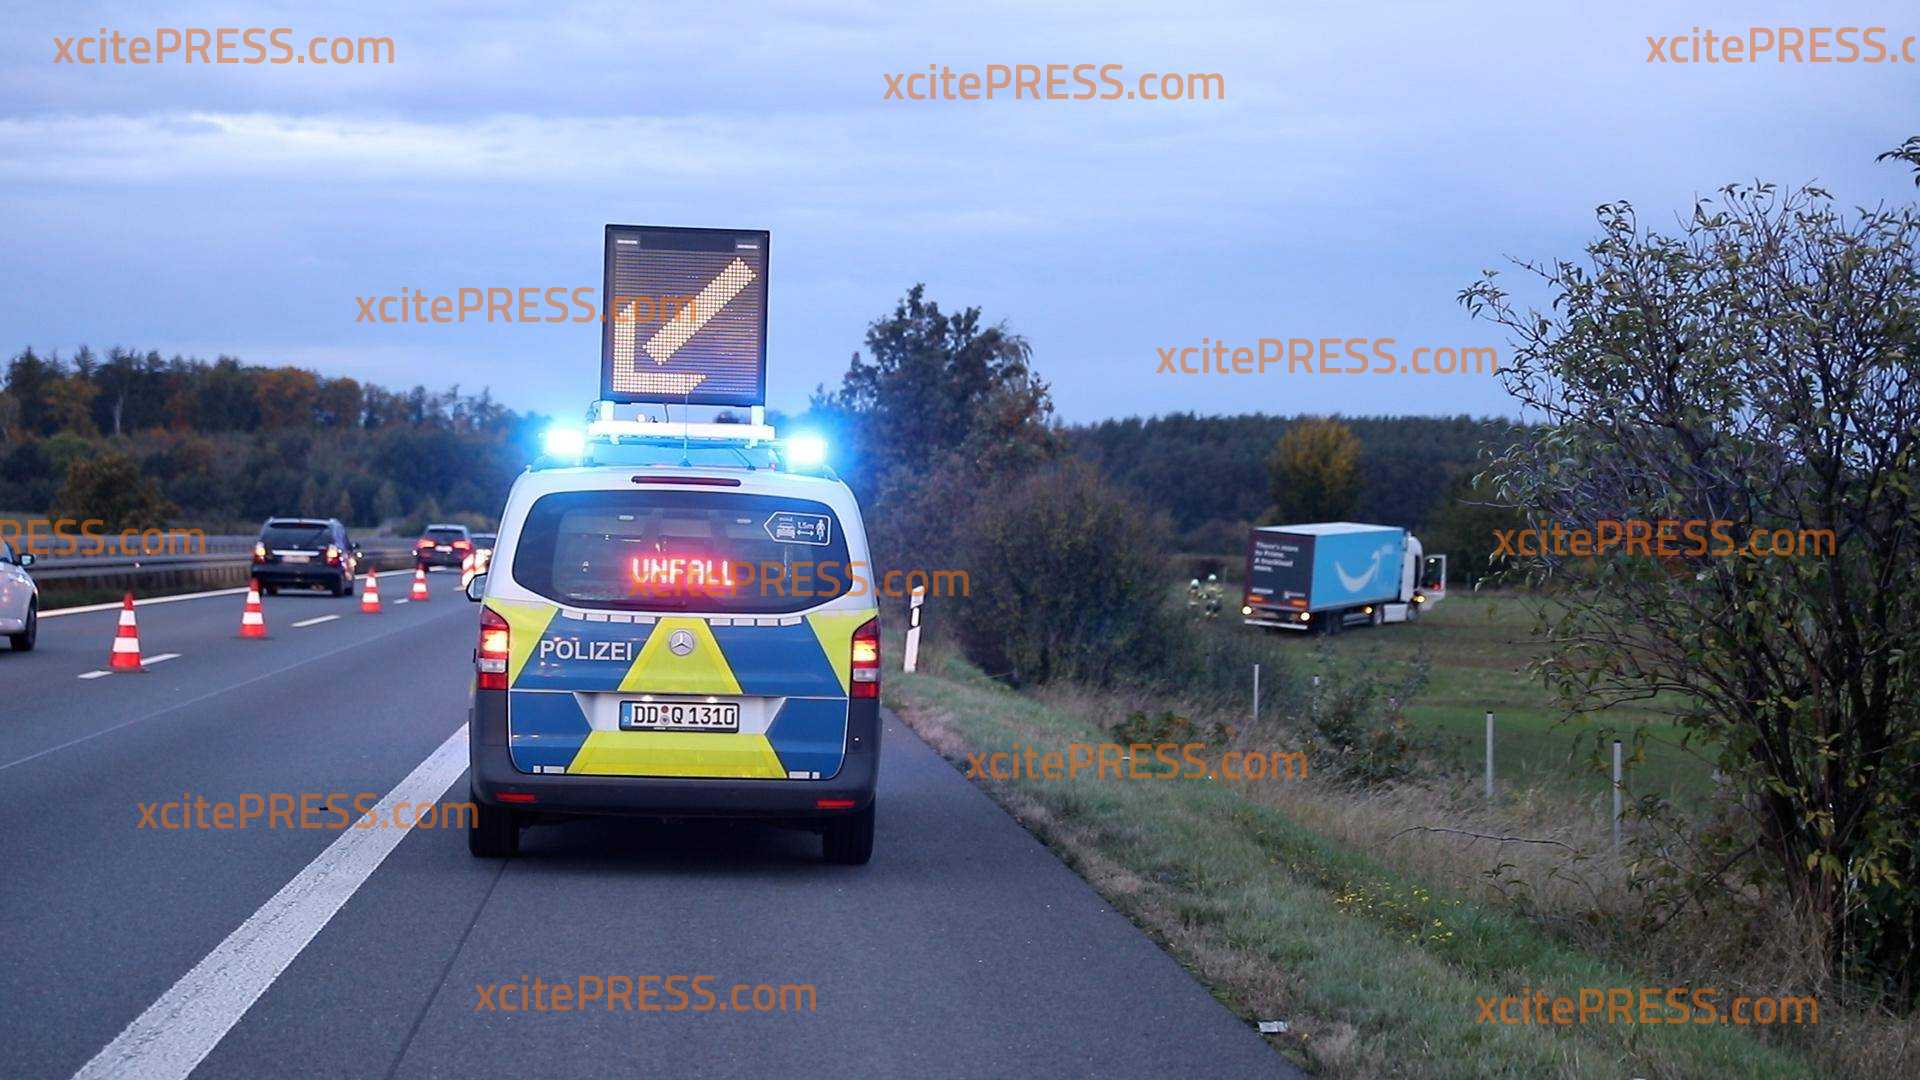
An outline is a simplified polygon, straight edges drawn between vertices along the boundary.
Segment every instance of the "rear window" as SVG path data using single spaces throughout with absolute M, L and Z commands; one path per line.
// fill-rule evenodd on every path
M 270 522 L 264 526 L 261 536 L 261 542 L 270 548 L 281 547 L 298 547 L 324 545 L 332 541 L 331 525 L 326 522 L 309 522 L 287 521 L 283 522 Z
M 425 532 L 424 537 L 438 544 L 449 544 L 457 540 L 468 539 L 465 530 L 453 528 L 432 528 Z
M 551 494 L 536 501 L 521 528 L 511 570 L 517 583 L 548 598 L 571 605 L 634 610 L 682 610 L 744 614 L 779 614 L 804 610 L 848 593 L 854 582 L 840 521 L 824 503 L 775 496 L 669 491 L 594 491 Z

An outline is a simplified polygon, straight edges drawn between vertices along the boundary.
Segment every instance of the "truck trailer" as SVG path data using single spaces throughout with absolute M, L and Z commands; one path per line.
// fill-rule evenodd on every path
M 1348 626 L 1414 621 L 1426 609 L 1446 596 L 1446 555 L 1425 556 L 1420 541 L 1404 528 L 1347 522 L 1265 526 L 1252 530 L 1249 543 L 1242 615 L 1246 625 L 1337 634 Z

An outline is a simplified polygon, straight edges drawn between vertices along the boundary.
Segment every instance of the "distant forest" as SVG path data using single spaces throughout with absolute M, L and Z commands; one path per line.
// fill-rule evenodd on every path
M 333 515 L 362 528 L 410 516 L 489 519 L 498 513 L 512 480 L 537 451 L 543 417 L 516 413 L 481 395 L 416 388 L 398 392 L 296 368 L 248 365 L 228 356 L 211 361 L 117 348 L 100 355 L 83 346 L 69 359 L 24 350 L 10 359 L 0 400 L 0 512 L 107 517 L 112 525 L 183 524 L 217 529 L 254 523 L 273 514 Z
M 1139 494 L 1145 504 L 1169 512 L 1183 550 L 1231 554 L 1244 548 L 1246 527 L 1261 518 L 1273 504 L 1266 460 L 1292 420 L 1263 414 L 1216 417 L 1173 414 L 1158 418 L 1111 420 L 1064 430 L 1070 452 L 1098 466 L 1111 480 Z M 1360 439 L 1362 484 L 1355 519 L 1424 529 L 1435 524 L 1459 477 L 1472 472 L 1482 450 L 1504 445 L 1515 428 L 1509 419 L 1411 417 L 1338 417 Z
M 116 348 L 101 355 L 83 347 L 68 359 L 24 350 L 8 361 L 0 404 L 0 513 L 106 514 L 217 528 L 241 526 L 277 514 L 333 515 L 361 528 L 427 516 L 492 521 L 518 471 L 535 455 L 546 417 L 507 410 L 484 392 L 393 390 L 296 368 L 249 365 L 228 356 L 209 361 Z M 1168 512 L 1183 551 L 1233 553 L 1244 546 L 1245 530 L 1273 505 L 1267 459 L 1292 420 L 1261 414 L 1220 417 L 1175 414 L 1060 428 L 1066 448 L 1153 509 Z M 1500 445 L 1513 431 L 1509 421 L 1458 416 L 1341 418 L 1362 442 L 1360 495 L 1353 517 L 1423 529 L 1433 525 L 1460 475 L 1470 472 L 1483 448 Z M 138 488 L 102 497 L 103 486 Z

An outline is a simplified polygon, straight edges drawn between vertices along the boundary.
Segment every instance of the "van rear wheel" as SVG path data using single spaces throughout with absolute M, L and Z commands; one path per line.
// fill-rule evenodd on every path
M 468 836 L 470 855 L 481 858 L 507 858 L 518 854 L 521 825 L 520 814 L 505 807 L 486 803 L 474 798 L 470 791 L 469 800 L 474 809 L 469 819 Z
M 823 854 L 827 862 L 843 865 L 866 865 L 870 860 L 874 845 L 876 800 L 861 811 L 843 818 L 830 820 L 823 834 Z

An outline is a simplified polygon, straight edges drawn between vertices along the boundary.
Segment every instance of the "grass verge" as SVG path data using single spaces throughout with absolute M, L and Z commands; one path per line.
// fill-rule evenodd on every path
M 1536 991 L 1575 996 L 1582 987 L 1640 987 L 1647 981 L 1626 968 L 1579 952 L 1528 921 L 1474 896 L 1449 894 L 1356 848 L 1331 842 L 1235 784 L 1208 780 L 1127 780 L 1084 773 L 1074 780 L 980 780 L 996 799 L 1193 972 L 1221 1001 L 1248 1020 L 1287 1020 L 1289 1032 L 1268 1037 L 1276 1049 L 1308 1068 L 1331 1075 L 1508 1076 L 1810 1076 L 1818 1073 L 1795 1046 L 1766 1043 L 1742 1028 L 1720 1024 L 1649 1025 L 1597 1022 L 1564 1026 L 1477 1023 L 1478 999 Z M 889 677 L 888 704 L 938 750 L 964 769 L 966 754 L 1007 750 L 1016 742 L 1043 752 L 1110 738 L 1097 722 L 1055 704 L 1014 693 L 932 645 L 923 647 L 921 674 Z

